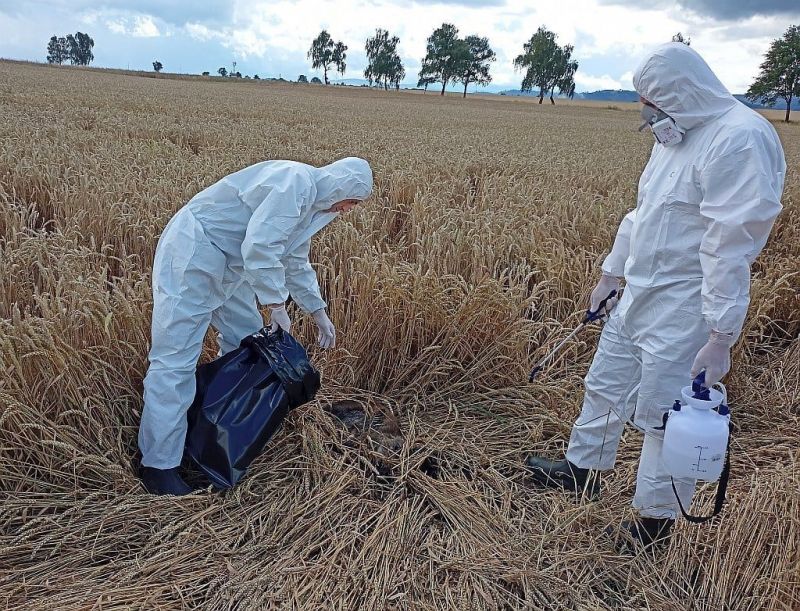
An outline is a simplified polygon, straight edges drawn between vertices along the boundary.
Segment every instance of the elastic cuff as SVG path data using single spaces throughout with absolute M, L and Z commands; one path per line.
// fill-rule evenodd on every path
M 709 342 L 712 343 L 728 347 L 732 347 L 736 340 L 733 333 L 725 333 L 718 331 L 712 329 L 709 336 Z
M 660 508 L 641 509 L 634 507 L 635 508 L 639 516 L 644 518 L 659 519 L 671 519 L 673 520 L 677 519 L 677 511 L 668 509 Z
M 298 296 L 293 294 L 292 297 L 301 310 L 307 313 L 312 314 L 320 310 L 323 310 L 327 308 L 327 303 L 320 298 L 314 295 L 306 295 Z
M 624 277 L 624 265 L 620 266 L 611 264 L 604 262 L 601 269 L 603 275 L 619 279 Z

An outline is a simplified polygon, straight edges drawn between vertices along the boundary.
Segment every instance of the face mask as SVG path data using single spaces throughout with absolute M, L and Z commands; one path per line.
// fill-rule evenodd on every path
M 679 144 L 683 138 L 683 133 L 677 126 L 673 119 L 660 110 L 648 105 L 643 105 L 641 112 L 641 116 L 644 122 L 639 129 L 640 132 L 646 127 L 650 128 L 657 142 L 665 146 L 673 146 Z

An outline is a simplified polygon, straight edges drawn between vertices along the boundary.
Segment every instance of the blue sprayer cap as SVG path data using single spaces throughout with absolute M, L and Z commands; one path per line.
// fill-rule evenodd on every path
M 693 398 L 705 401 L 710 401 L 710 389 L 705 386 L 705 371 L 701 371 L 693 381 L 692 386 Z
M 679 400 L 675 400 L 674 405 L 673 403 L 672 410 L 675 411 L 680 411 L 682 406 Z
M 728 406 L 724 403 L 719 405 L 718 410 L 717 410 L 719 415 L 723 416 L 727 416 L 730 414 L 730 410 Z

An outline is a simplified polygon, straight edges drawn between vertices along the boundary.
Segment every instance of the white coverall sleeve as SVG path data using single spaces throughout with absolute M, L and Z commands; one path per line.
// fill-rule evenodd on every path
M 751 132 L 749 136 L 735 143 L 727 143 L 701 171 L 702 200 L 699 211 L 706 221 L 706 229 L 700 244 L 700 260 L 703 274 L 702 291 L 702 314 L 713 330 L 738 337 L 741 332 L 749 303 L 750 279 L 750 266 L 765 245 L 775 220 L 782 208 L 780 201 L 786 167 L 779 149 L 776 158 L 775 144 L 763 133 Z
M 611 251 L 604 261 L 601 267 L 604 274 L 620 278 L 624 276 L 625 265 L 630 253 L 630 243 L 632 231 L 636 216 L 636 208 L 626 214 L 620 225 Z
M 283 256 L 283 261 L 285 268 L 285 276 L 286 284 L 293 300 L 298 304 L 303 311 L 310 313 L 326 308 L 327 304 L 322 298 L 316 274 L 309 260 L 311 238 Z
M 277 304 L 285 302 L 289 293 L 286 285 L 285 270 L 282 260 L 289 238 L 299 222 L 303 203 L 310 198 L 310 181 L 301 174 L 297 174 L 274 186 L 252 215 L 241 247 L 246 275 L 261 305 Z

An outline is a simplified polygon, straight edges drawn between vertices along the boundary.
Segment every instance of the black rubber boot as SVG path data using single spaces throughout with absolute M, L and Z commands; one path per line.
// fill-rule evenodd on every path
M 601 488 L 599 472 L 588 469 L 579 468 L 567 460 L 553 461 L 538 456 L 529 456 L 526 460 L 526 465 L 530 470 L 535 482 L 543 487 L 560 488 L 581 495 L 585 494 L 588 498 L 593 499 L 599 496 Z
M 667 518 L 652 518 L 639 516 L 636 520 L 624 521 L 616 532 L 611 526 L 606 530 L 607 534 L 616 540 L 618 551 L 626 553 L 633 553 L 650 548 L 662 548 L 668 545 L 675 520 Z
M 159 495 L 171 495 L 180 496 L 190 494 L 193 490 L 182 478 L 178 473 L 178 467 L 163 470 L 155 468 L 142 466 L 140 469 L 140 477 L 147 491 L 152 494 Z

